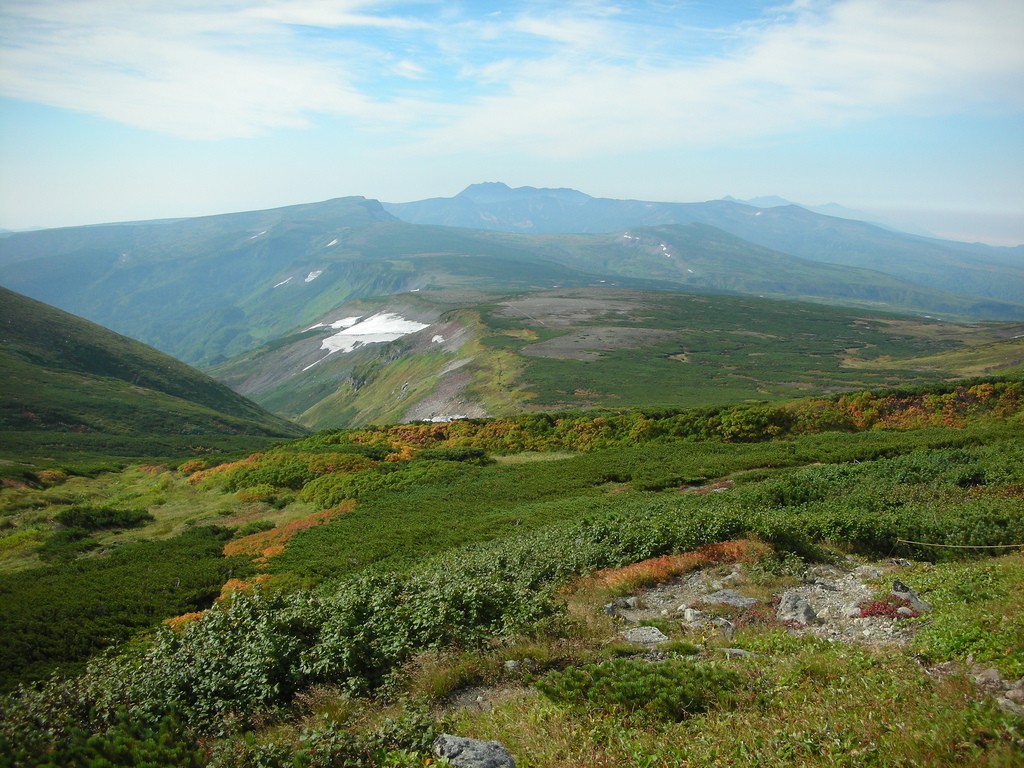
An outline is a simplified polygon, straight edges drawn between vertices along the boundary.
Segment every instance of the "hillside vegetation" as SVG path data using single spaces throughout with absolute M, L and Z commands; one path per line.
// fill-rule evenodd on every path
M 1024 320 L 1024 276 L 1017 251 L 911 238 L 864 224 L 815 214 L 792 206 L 765 210 L 728 201 L 687 205 L 595 200 L 576 192 L 569 201 L 543 194 L 528 195 L 529 221 L 559 216 L 567 204 L 587 220 L 581 228 L 537 228 L 529 233 L 482 230 L 484 219 L 502 219 L 483 203 L 474 228 L 409 223 L 393 216 L 377 201 L 354 197 L 277 209 L 190 219 L 116 224 L 10 234 L 0 238 L 0 266 L 5 286 L 135 338 L 193 365 L 212 366 L 310 327 L 344 303 L 372 297 L 399 297 L 421 290 L 508 292 L 573 287 L 617 286 L 644 290 L 720 291 L 972 320 Z
M 87 461 L 89 456 L 118 456 L 122 459 L 196 455 L 217 447 L 247 447 L 302 433 L 294 425 L 275 417 L 213 379 L 157 351 L 84 320 L 4 289 L 0 289 L 0 366 L 4 371 L 0 409 L 1 460 L 0 475 L 17 477 L 34 467 L 51 468 L 54 460 Z
M 422 291 L 407 296 L 345 303 L 321 321 L 389 312 L 420 321 L 428 327 L 388 343 L 371 344 L 328 356 L 321 347 L 335 330 L 325 327 L 298 332 L 214 367 L 210 373 L 273 412 L 314 429 L 465 416 L 503 416 L 521 412 L 594 407 L 685 407 L 750 400 L 774 400 L 907 383 L 935 383 L 959 377 L 1014 372 L 1024 363 L 1020 324 L 961 324 L 868 311 L 736 296 L 625 290 L 609 286 L 498 295 Z
M 815 262 L 878 271 L 921 286 L 1018 304 L 1024 301 L 1023 247 L 1004 248 L 921 237 L 884 228 L 867 222 L 825 215 L 791 204 L 756 207 L 733 200 L 681 203 L 596 198 L 572 189 L 510 188 L 500 183 L 473 184 L 455 197 L 384 204 L 385 209 L 404 221 L 531 234 L 623 233 L 638 227 L 651 227 L 663 231 L 694 231 L 690 225 L 711 228 L 757 246 Z
M 0 707 L 0 750 L 11 764 L 65 764 L 105 759 L 116 765 L 427 766 L 433 735 L 445 731 L 503 741 L 521 765 L 662 765 L 759 762 L 783 765 L 1011 765 L 1021 757 L 1022 719 L 973 686 L 971 663 L 993 668 L 989 679 L 1014 680 L 1024 675 L 1024 565 L 1012 547 L 1024 543 L 1024 381 L 985 379 L 960 385 L 687 410 L 566 412 L 322 432 L 228 463 L 202 461 L 3 491 L 0 592 L 4 685 L 12 691 Z M 899 644 L 829 643 L 775 618 L 771 596 L 794 584 L 812 584 L 818 570 L 876 561 L 875 596 L 857 608 L 903 638 Z M 669 637 L 657 651 L 626 639 L 605 605 L 698 571 L 720 579 L 742 567 L 757 605 L 715 615 L 733 627 L 728 635 L 689 626 L 673 613 L 652 622 Z M 932 603 L 931 612 L 905 619 L 885 597 L 892 572 Z M 156 541 L 170 553 L 158 570 L 146 565 Z M 112 627 L 131 641 L 105 653 Z M 479 693 L 488 707 L 458 705 Z M 115 589 L 114 611 L 100 607 Z

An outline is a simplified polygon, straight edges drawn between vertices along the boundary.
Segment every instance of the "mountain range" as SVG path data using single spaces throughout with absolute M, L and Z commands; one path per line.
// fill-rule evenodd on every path
M 471 186 L 455 197 L 394 204 L 358 197 L 246 213 L 13 233 L 0 236 L 0 280 L 6 287 L 129 336 L 211 374 L 276 413 L 310 427 L 505 412 L 531 401 L 539 407 L 574 407 L 598 403 L 627 405 L 622 370 L 603 383 L 583 371 L 596 359 L 648 372 L 651 388 L 668 376 L 692 382 L 716 381 L 727 400 L 784 396 L 803 390 L 885 383 L 886 376 L 840 376 L 852 350 L 897 348 L 898 355 L 928 357 L 976 340 L 1007 344 L 1015 332 L 994 326 L 933 325 L 930 316 L 965 322 L 1024 320 L 1024 249 L 991 247 L 925 238 L 787 205 L 764 207 L 728 200 L 699 203 L 663 203 L 595 198 L 573 189 L 518 188 L 488 182 Z M 781 351 L 771 342 L 797 333 L 830 347 L 787 346 L 784 355 L 818 355 L 830 361 L 818 382 L 803 380 L 787 361 L 784 375 L 748 375 L 749 386 L 735 386 L 741 374 L 718 375 L 729 367 Z M 686 328 L 696 334 L 731 334 L 768 343 L 738 347 L 744 360 L 721 360 L 722 345 L 704 358 Z M 639 386 L 625 387 L 647 404 L 667 405 L 696 402 L 687 394 L 650 401 Z M 648 360 L 703 361 L 679 378 L 679 367 L 645 369 Z M 703 315 L 686 314 L 696 292 L 720 296 Z M 597 382 L 561 392 L 558 376 Z M 582 307 L 579 316 L 552 311 L 559 305 Z M 771 298 L 814 302 L 777 308 Z M 862 335 L 861 321 L 875 329 L 870 339 Z M 898 322 L 891 313 L 918 316 Z M 996 354 L 990 367 L 1005 370 Z

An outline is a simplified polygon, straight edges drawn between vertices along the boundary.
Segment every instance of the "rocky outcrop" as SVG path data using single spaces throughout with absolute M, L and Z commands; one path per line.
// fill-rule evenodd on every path
M 495 741 L 487 742 L 475 739 L 446 734 L 440 734 L 433 743 L 433 751 L 439 757 L 446 758 L 455 768 L 516 768 L 513 758 L 503 746 Z

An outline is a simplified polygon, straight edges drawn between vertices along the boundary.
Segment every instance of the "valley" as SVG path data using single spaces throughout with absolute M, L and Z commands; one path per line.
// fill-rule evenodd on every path
M 1017 251 L 935 242 L 787 206 L 763 209 L 738 203 L 664 204 L 596 199 L 575 191 L 475 185 L 458 197 L 397 206 L 359 198 L 222 216 L 0 235 L 0 305 L 0 765 L 136 765 L 241 768 L 418 767 L 449 764 L 436 747 L 453 735 L 500 742 L 520 766 L 740 764 L 805 765 L 1018 765 L 1024 752 L 1024 300 Z

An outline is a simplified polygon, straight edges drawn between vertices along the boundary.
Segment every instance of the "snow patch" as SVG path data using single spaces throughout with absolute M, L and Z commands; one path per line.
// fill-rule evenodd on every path
M 352 316 L 328 323 L 318 323 L 306 329 L 306 332 L 319 328 L 330 328 L 336 330 L 353 326 L 359 321 L 362 316 Z
M 310 283 L 314 280 L 318 278 L 323 272 L 323 270 L 315 270 L 310 272 L 307 276 L 304 281 L 306 283 Z
M 289 277 L 282 281 L 274 285 L 273 288 L 281 287 L 282 286 L 288 283 L 293 279 L 291 275 Z
M 389 342 L 428 327 L 427 324 L 405 319 L 400 315 L 390 312 L 380 312 L 360 322 L 355 323 L 324 339 L 321 343 L 321 349 L 327 350 L 327 355 L 302 370 L 308 370 L 331 355 L 338 352 L 347 353 L 366 344 Z M 343 323 L 352 318 L 347 318 L 337 323 Z
M 438 334 L 433 336 L 430 343 L 437 343 L 442 344 L 446 341 L 442 335 Z
M 337 244 L 339 239 L 335 238 L 324 247 L 331 247 Z

